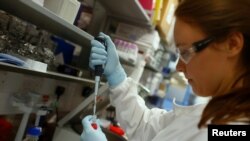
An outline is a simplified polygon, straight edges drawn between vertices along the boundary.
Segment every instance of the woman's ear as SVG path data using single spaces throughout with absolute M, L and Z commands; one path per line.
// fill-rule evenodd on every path
M 233 33 L 228 36 L 227 43 L 227 48 L 226 46 L 227 53 L 229 57 L 234 57 L 240 54 L 243 48 L 244 44 L 244 37 L 242 33 L 238 32 L 235 32 Z

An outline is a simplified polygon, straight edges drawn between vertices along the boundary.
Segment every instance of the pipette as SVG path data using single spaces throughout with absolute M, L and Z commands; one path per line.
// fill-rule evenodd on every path
M 101 65 L 96 65 L 95 68 L 95 83 L 94 96 L 95 94 L 94 99 L 93 115 L 92 123 L 93 121 L 92 126 L 95 130 L 97 127 L 96 123 L 97 115 L 96 117 L 96 112 L 97 98 L 98 92 L 100 81 L 101 75 L 102 75 L 104 71 L 104 67 Z M 105 50 L 107 47 L 104 37 L 99 36 L 94 39 L 98 41 L 101 43 L 105 46 Z

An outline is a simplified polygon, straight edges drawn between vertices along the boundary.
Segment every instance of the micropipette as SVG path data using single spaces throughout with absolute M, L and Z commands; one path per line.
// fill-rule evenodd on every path
M 95 68 L 95 83 L 94 96 L 95 94 L 94 99 L 93 115 L 93 117 L 92 122 L 93 120 L 92 126 L 95 130 L 97 127 L 96 123 L 95 123 L 97 118 L 96 113 L 97 98 L 99 86 L 100 80 L 100 78 L 104 71 L 104 69 L 102 65 L 96 65 Z M 104 37 L 99 36 L 94 39 L 98 41 L 101 43 L 105 46 L 105 50 L 107 47 Z

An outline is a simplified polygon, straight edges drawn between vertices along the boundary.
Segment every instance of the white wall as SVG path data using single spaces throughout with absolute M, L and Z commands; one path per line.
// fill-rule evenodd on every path
M 50 95 L 51 98 L 55 98 L 55 90 L 57 85 L 65 87 L 65 92 L 62 96 L 60 100 L 59 110 L 62 111 L 68 111 L 79 104 L 83 99 L 82 95 L 81 97 L 81 93 L 83 86 L 84 85 L 75 83 L 63 81 L 59 81 L 52 79 L 40 77 L 31 76 L 22 74 L 9 72 L 1 71 L 0 72 L 0 115 L 21 113 L 18 109 L 13 107 L 11 103 L 11 97 L 14 93 L 18 93 L 27 94 L 28 91 L 36 92 L 43 95 L 45 94 Z

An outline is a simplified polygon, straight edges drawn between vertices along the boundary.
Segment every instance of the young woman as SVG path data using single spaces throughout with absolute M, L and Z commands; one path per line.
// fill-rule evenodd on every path
M 131 79 L 127 77 L 119 61 L 114 44 L 108 36 L 102 33 L 100 35 L 106 38 L 108 46 L 108 51 L 106 52 L 102 44 L 94 40 L 91 42 L 92 46 L 90 61 L 90 67 L 101 64 L 105 64 L 105 69 L 104 73 L 110 86 L 111 94 L 111 102 L 116 108 L 118 121 L 126 131 L 129 141 L 161 141 L 165 140 L 178 141 L 204 141 L 208 139 L 207 124 L 250 124 L 250 32 L 250 0 L 182 0 L 176 10 L 175 15 L 177 19 L 175 24 L 174 35 L 177 52 L 180 58 L 177 67 L 177 71 L 183 72 L 188 80 L 194 91 L 197 95 L 212 98 L 207 104 L 197 105 L 185 107 L 175 105 L 173 112 L 167 112 L 162 109 L 148 109 L 145 105 L 143 99 L 138 96 L 136 86 Z M 96 131 L 91 129 L 91 115 L 83 119 L 84 131 L 81 137 L 85 141 L 89 139 L 106 141 L 105 135 L 100 130 Z

